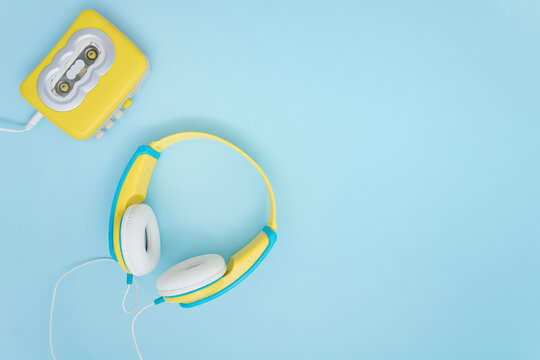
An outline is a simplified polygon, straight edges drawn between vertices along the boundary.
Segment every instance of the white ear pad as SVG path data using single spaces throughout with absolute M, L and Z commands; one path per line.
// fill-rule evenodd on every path
M 170 268 L 158 279 L 156 284 L 158 291 L 161 296 L 166 296 L 170 297 L 179 295 L 201 288 L 221 278 L 226 273 L 226 265 L 224 260 L 220 255 L 214 254 L 208 254 L 191 258 L 182 262 Z
M 143 204 L 135 204 L 127 208 L 122 217 L 120 239 L 122 255 L 125 264 L 129 271 L 135 276 L 142 276 L 148 274 L 157 266 L 160 256 L 160 235 L 157 220 L 150 206 Z

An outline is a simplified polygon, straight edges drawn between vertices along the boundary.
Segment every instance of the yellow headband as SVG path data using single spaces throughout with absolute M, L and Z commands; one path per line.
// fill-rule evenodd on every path
M 276 231 L 276 223 L 275 198 L 270 184 L 266 176 L 260 167 L 252 158 L 239 148 L 233 144 L 221 138 L 209 134 L 197 132 L 185 132 L 172 135 L 150 144 L 139 147 L 128 164 L 120 180 L 114 197 L 110 216 L 109 229 L 109 250 L 112 258 L 117 261 L 126 272 L 130 273 L 125 264 L 122 256 L 120 244 L 120 228 L 122 216 L 128 207 L 134 204 L 138 204 L 144 201 L 153 170 L 161 151 L 172 145 L 186 140 L 199 139 L 205 139 L 215 141 L 227 145 L 238 152 L 251 162 L 261 175 L 266 185 L 268 194 L 270 211 L 269 215 L 268 226 L 272 231 Z
M 268 225 L 272 230 L 276 231 L 276 226 L 275 217 L 276 219 L 275 200 L 273 191 L 268 179 L 263 171 L 257 163 L 248 155 L 242 150 L 228 141 L 213 135 L 197 132 L 184 132 L 168 136 L 160 140 L 150 143 L 150 147 L 158 152 L 165 150 L 168 147 L 183 141 L 197 139 L 206 139 L 224 144 L 235 150 L 247 159 L 258 170 L 266 185 L 269 199 L 270 212 L 269 215 Z

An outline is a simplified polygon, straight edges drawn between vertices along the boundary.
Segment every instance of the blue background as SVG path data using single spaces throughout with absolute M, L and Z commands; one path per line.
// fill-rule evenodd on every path
M 251 154 L 268 174 L 277 196 L 278 241 L 269 256 L 247 281 L 217 300 L 192 310 L 165 303 L 142 314 L 137 323 L 137 334 L 144 358 L 230 359 L 537 359 L 540 355 L 539 222 L 540 186 L 539 144 L 540 6 L 534 1 L 475 1 L 289 2 L 81 1 L 4 1 L 0 12 L 1 126 L 21 127 L 33 111 L 17 91 L 21 82 L 56 43 L 82 9 L 95 8 L 132 39 L 150 59 L 153 70 L 133 104 L 114 128 L 100 141 L 75 141 L 45 120 L 28 134 L 0 134 L 0 214 L 2 241 L 0 316 L 0 358 L 39 359 L 48 357 L 48 317 L 53 285 L 62 272 L 87 259 L 108 255 L 107 232 L 111 200 L 124 167 L 137 147 L 180 130 L 206 131 L 227 138 Z M 163 250 L 160 264 L 152 274 L 140 279 L 142 306 L 156 298 L 155 280 L 164 270 L 185 258 L 214 251 L 228 258 L 264 226 L 268 210 L 263 183 L 246 161 L 219 144 L 196 141 L 166 151 L 155 170 L 147 201 L 155 210 L 162 234 Z M 53 337 L 58 359 L 136 359 L 130 333 L 130 317 L 119 310 L 125 278 L 118 264 L 102 263 L 70 275 L 59 289 Z

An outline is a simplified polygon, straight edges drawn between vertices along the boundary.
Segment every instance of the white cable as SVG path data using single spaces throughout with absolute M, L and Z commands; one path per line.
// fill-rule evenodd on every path
M 56 360 L 53 348 L 52 341 L 52 323 L 54 306 L 57 289 L 60 283 L 67 275 L 76 270 L 90 264 L 103 261 L 109 261 L 116 262 L 111 258 L 97 258 L 99 259 L 92 260 L 79 265 L 64 273 L 58 280 L 55 285 L 52 298 L 50 314 L 49 329 L 49 342 L 51 354 L 53 359 Z
M 129 309 L 126 309 L 125 304 L 126 298 L 128 294 L 132 284 L 128 284 L 123 297 L 122 302 L 122 308 L 123 312 L 127 314 L 130 313 L 135 310 L 136 306 L 137 307 L 139 295 L 139 290 L 137 282 L 135 278 L 133 276 L 133 280 L 135 284 L 136 292 L 136 297 L 134 305 Z
M 23 129 L 16 129 L 0 128 L 0 132 L 4 132 L 19 133 L 28 131 L 32 129 L 43 117 L 42 113 L 36 112 L 30 119 Z
M 132 325 L 131 328 L 133 341 L 136 348 L 137 353 L 140 360 L 142 360 L 142 358 L 137 342 L 134 329 L 135 322 L 138 316 L 147 309 L 156 304 L 153 302 L 152 302 L 141 309 L 134 317 L 132 321 Z

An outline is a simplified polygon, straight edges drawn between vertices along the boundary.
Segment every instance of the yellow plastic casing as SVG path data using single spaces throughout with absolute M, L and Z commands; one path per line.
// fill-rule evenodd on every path
M 117 188 L 111 213 L 110 224 L 110 252 L 112 257 L 117 260 L 124 271 L 129 274 L 131 273 L 125 263 L 122 254 L 120 242 L 120 227 L 123 214 L 130 205 L 142 203 L 146 196 L 147 190 L 153 170 L 160 155 L 148 150 L 149 148 L 142 145 L 129 162 Z
M 147 72 L 149 66 L 145 55 L 123 34 L 102 16 L 93 10 L 85 10 L 77 18 L 60 40 L 44 59 L 21 84 L 20 90 L 21 94 L 35 109 L 61 129 L 76 139 L 86 139 L 95 134 L 103 125 L 138 89 L 141 80 Z M 104 32 L 113 42 L 115 53 L 113 65 L 99 80 L 94 88 L 87 93 L 82 103 L 74 109 L 69 111 L 55 111 L 44 104 L 37 93 L 37 81 L 42 70 L 49 65 L 57 52 L 66 46 L 67 41 L 77 31 L 86 28 L 95 28 Z
M 256 237 L 239 251 L 232 256 L 229 261 L 226 272 L 223 277 L 211 285 L 184 295 L 173 297 L 163 297 L 165 301 L 176 303 L 189 304 L 208 298 L 231 286 L 236 281 L 245 274 L 247 274 L 250 269 L 261 257 L 270 244 L 267 234 L 262 230 Z

